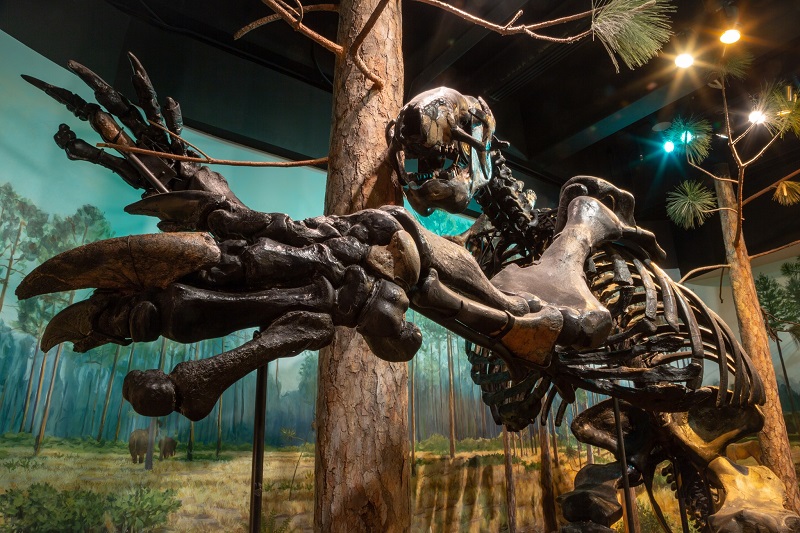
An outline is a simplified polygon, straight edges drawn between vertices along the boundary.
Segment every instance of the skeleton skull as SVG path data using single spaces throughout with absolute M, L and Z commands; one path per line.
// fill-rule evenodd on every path
M 491 176 L 491 163 L 489 153 L 495 128 L 495 121 L 490 109 L 482 99 L 463 95 L 449 88 L 438 88 L 420 94 L 404 106 L 397 119 L 387 127 L 387 138 L 390 148 L 392 162 L 403 185 L 408 199 L 414 209 L 425 216 L 430 214 L 437 208 L 452 212 L 461 212 L 466 208 L 477 189 L 485 185 Z

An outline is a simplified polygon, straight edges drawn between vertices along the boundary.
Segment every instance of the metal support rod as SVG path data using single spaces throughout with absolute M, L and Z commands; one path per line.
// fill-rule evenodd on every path
M 630 495 L 630 487 L 627 469 L 627 463 L 624 442 L 624 436 L 621 424 L 621 417 L 618 398 L 614 398 L 613 403 L 615 422 L 617 437 L 617 446 L 622 473 L 622 477 L 624 492 L 623 491 L 626 515 L 628 518 L 628 528 L 631 533 L 638 533 L 633 525 L 633 507 Z
M 673 457 L 672 463 L 676 485 L 676 491 L 679 507 L 679 511 L 681 518 L 681 524 L 683 533 L 689 533 L 689 528 L 687 511 L 685 501 L 682 475 L 674 458 Z
M 261 533 L 262 506 L 263 470 L 264 462 L 264 440 L 266 413 L 267 370 L 265 366 L 257 368 L 255 403 L 252 458 L 251 463 L 251 487 L 249 529 L 249 533 Z

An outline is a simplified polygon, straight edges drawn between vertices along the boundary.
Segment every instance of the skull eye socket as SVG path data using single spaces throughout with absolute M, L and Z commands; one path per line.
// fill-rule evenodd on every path
M 601 200 L 601 202 L 605 205 L 613 212 L 615 211 L 616 205 L 616 201 L 614 197 L 610 195 L 605 195 Z

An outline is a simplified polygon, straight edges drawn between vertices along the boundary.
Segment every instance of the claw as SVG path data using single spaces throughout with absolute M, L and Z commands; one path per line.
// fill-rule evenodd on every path
M 66 106 L 68 110 L 80 119 L 86 121 L 92 113 L 98 109 L 97 104 L 90 104 L 78 95 L 68 90 L 47 83 L 34 77 L 23 74 L 21 76 L 24 80 L 38 88 L 54 99 L 58 102 Z
M 162 125 L 165 124 L 155 90 L 149 77 L 143 66 L 136 56 L 128 51 L 128 57 L 133 71 L 132 82 L 136 91 L 140 106 L 142 107 L 149 121 Z M 159 144 L 165 146 L 169 145 L 166 133 L 162 130 L 153 126 L 147 126 L 147 136 Z
M 24 299 L 43 294 L 87 288 L 98 288 L 140 290 L 151 287 L 162 288 L 182 277 L 201 269 L 210 267 L 220 261 L 221 253 L 211 236 L 204 233 L 166 233 L 123 237 L 94 242 L 60 254 L 41 264 L 24 278 L 16 290 L 18 298 Z
M 95 73 L 83 65 L 75 61 L 68 61 L 68 68 L 77 75 L 93 90 L 98 103 L 104 107 L 112 114 L 118 117 L 134 134 L 138 138 L 147 134 L 147 125 L 138 109 L 123 95 L 116 90 Z
M 231 204 L 225 196 L 204 191 L 189 190 L 150 196 L 125 207 L 126 212 L 132 214 L 152 216 L 160 218 L 159 228 L 165 231 L 181 231 L 194 229 L 207 230 L 208 226 L 206 221 L 211 212 L 221 209 L 231 211 Z
M 122 345 L 129 345 L 131 341 L 123 338 L 109 335 L 96 330 L 93 325 L 93 319 L 97 314 L 99 310 L 96 300 L 90 299 L 69 306 L 57 314 L 48 324 L 42 337 L 41 344 L 41 349 L 46 352 L 60 343 L 73 342 L 73 351 L 83 353 L 91 349 L 111 342 Z

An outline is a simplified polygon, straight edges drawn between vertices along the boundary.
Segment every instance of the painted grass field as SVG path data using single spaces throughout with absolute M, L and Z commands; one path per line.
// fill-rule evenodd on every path
M 5 435 L 0 438 L 0 495 L 44 483 L 71 494 L 81 490 L 114 495 L 127 494 L 139 487 L 146 487 L 154 494 L 171 494 L 177 508 L 167 513 L 165 522 L 156 526 L 129 529 L 183 532 L 242 532 L 247 530 L 249 500 L 250 450 L 223 450 L 218 458 L 213 449 L 199 448 L 191 462 L 186 460 L 185 446 L 179 446 L 176 457 L 164 460 L 155 459 L 153 471 L 144 471 L 143 465 L 131 463 L 126 444 L 50 439 L 39 456 L 32 457 L 32 443 L 29 435 Z M 453 460 L 439 451 L 419 451 L 416 456 L 416 471 L 412 479 L 412 532 L 471 532 L 502 531 L 507 529 L 503 459 L 499 441 L 483 441 L 482 450 L 461 449 Z M 313 448 L 268 450 L 265 456 L 264 531 L 268 533 L 313 531 Z M 542 518 L 538 503 L 541 499 L 538 456 L 526 449 L 514 456 L 518 532 L 540 532 Z M 570 490 L 579 465 L 574 453 L 568 459 L 566 449 L 561 448 L 559 466 L 553 470 L 557 494 Z M 656 490 L 656 497 L 671 519 L 677 516 L 677 506 L 668 489 L 663 487 Z M 641 490 L 638 495 L 640 519 L 644 532 L 655 523 L 645 494 Z M 99 531 L 120 531 L 110 523 Z M 596 459 L 606 462 L 610 458 L 600 452 Z M 60 512 L 56 508 L 37 512 Z M 0 521 L 0 530 L 6 530 L 5 524 Z

